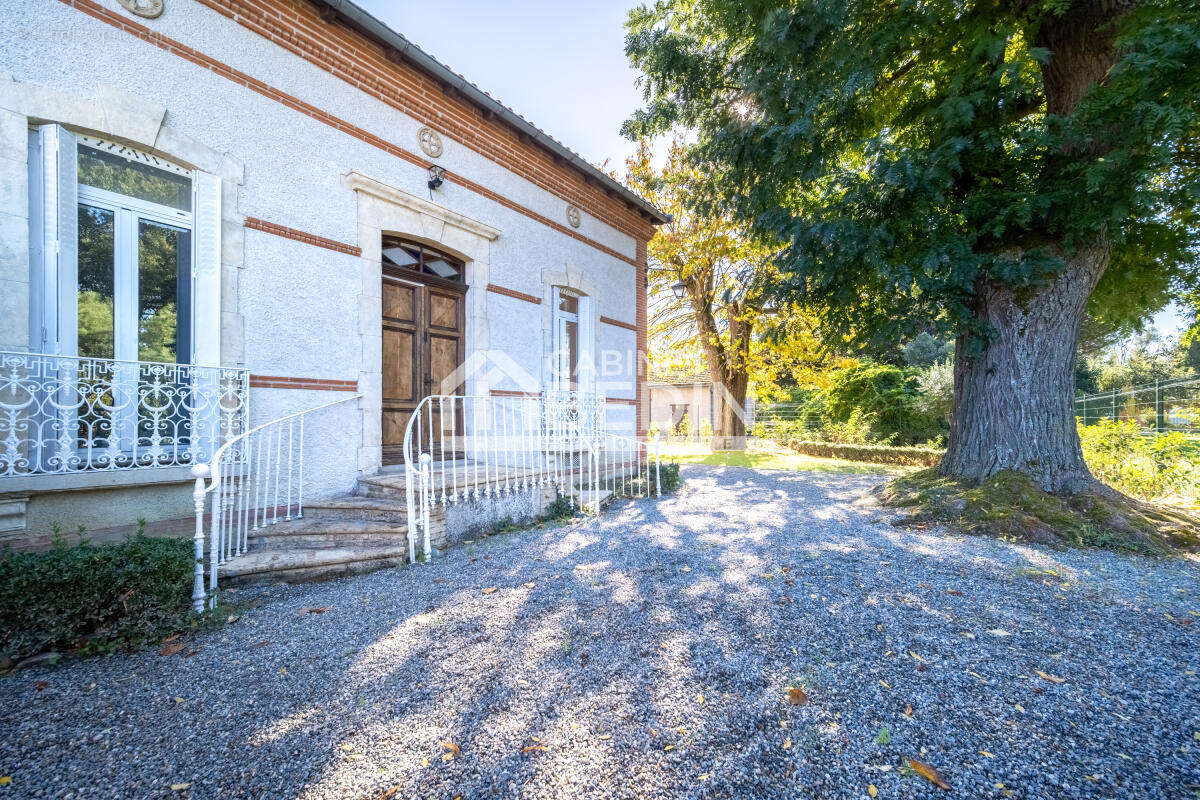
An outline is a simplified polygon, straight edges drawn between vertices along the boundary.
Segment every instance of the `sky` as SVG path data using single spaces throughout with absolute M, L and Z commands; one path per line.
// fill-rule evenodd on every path
M 624 160 L 635 147 L 618 133 L 621 123 L 640 105 L 641 97 L 635 83 L 637 73 L 630 67 L 624 54 L 624 23 L 633 0 L 358 0 L 358 4 L 426 51 L 592 163 L 623 172 Z

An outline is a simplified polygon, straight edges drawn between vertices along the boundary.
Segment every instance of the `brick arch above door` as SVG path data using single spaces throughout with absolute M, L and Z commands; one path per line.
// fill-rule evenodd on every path
M 362 251 L 362 284 L 359 299 L 359 332 L 363 346 L 360 378 L 362 430 L 358 470 L 368 473 L 378 470 L 382 462 L 382 276 L 382 239 L 385 234 L 423 243 L 454 256 L 465 263 L 466 303 L 466 358 L 489 350 L 490 332 L 486 311 L 486 291 L 489 281 L 489 245 L 501 235 L 499 229 L 357 172 L 350 172 L 344 179 L 346 185 L 357 193 L 358 201 L 358 243 Z M 483 385 L 481 376 L 473 375 L 467 378 L 466 393 L 487 395 L 491 387 Z

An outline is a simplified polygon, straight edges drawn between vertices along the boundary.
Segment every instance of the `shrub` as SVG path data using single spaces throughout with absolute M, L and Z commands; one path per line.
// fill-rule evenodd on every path
M 939 437 L 945 429 L 945 422 L 924 408 L 916 371 L 885 364 L 863 363 L 835 372 L 825 393 L 828 423 L 855 424 L 869 427 L 869 441 L 902 445 L 915 444 Z
M 48 651 L 107 652 L 123 648 L 135 648 L 181 630 L 196 621 L 190 600 L 194 565 L 193 542 L 183 539 L 154 539 L 139 535 L 120 543 L 98 546 L 85 542 L 69 547 L 61 542 L 44 553 L 0 553 L 0 657 L 14 660 Z
M 793 440 L 788 442 L 788 447 L 795 452 L 816 457 L 833 458 L 855 461 L 914 466 L 937 466 L 945 452 L 939 448 L 920 447 L 901 447 L 864 444 L 849 444 L 820 441 Z
M 675 426 L 675 434 L 681 437 L 688 438 L 692 435 L 693 429 L 692 422 L 689 414 L 685 412 L 679 421 Z
M 1153 435 L 1144 434 L 1136 422 L 1102 419 L 1091 425 L 1080 425 L 1079 432 L 1086 463 L 1095 477 L 1125 493 L 1144 500 L 1166 500 L 1193 506 L 1200 502 L 1200 444 L 1176 432 Z

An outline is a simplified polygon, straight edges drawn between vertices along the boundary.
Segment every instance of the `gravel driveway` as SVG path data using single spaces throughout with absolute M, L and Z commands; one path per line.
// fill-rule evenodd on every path
M 261 598 L 233 624 L 198 639 L 194 656 L 146 652 L 33 669 L 0 680 L 0 775 L 12 776 L 0 798 L 488 798 L 1074 798 L 1193 798 L 1200 790 L 1200 577 L 1196 563 L 1054 550 L 893 529 L 855 502 L 879 477 L 687 466 L 685 489 L 669 499 L 617 503 L 599 520 L 498 536 L 454 551 L 432 563 L 328 583 L 242 592 Z M 902 766 L 911 757 L 938 768 L 952 788 L 946 791 Z M 789 685 L 804 686 L 809 704 L 788 704 Z

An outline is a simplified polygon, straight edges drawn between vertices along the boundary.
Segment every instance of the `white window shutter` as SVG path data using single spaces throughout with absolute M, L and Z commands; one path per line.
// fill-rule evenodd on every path
M 78 222 L 77 179 L 77 151 L 75 136 L 60 125 L 48 124 L 37 128 L 38 167 L 41 173 L 31 187 L 40 201 L 30 205 L 41 236 L 35 235 L 35 245 L 40 251 L 40 264 L 35 264 L 35 279 L 38 307 L 33 309 L 40 323 L 40 331 L 31 344 L 39 351 L 67 355 L 77 355 L 77 291 L 78 277 L 77 250 Z
M 193 175 L 194 252 L 193 267 L 193 319 L 192 323 L 193 363 L 206 366 L 219 366 L 221 362 L 220 341 L 221 319 L 221 181 L 218 176 L 196 170 Z
M 582 392 L 589 394 L 595 392 L 596 380 L 595 327 L 593 298 L 582 295 L 579 299 L 579 367 L 580 371 L 579 382 L 579 387 Z

